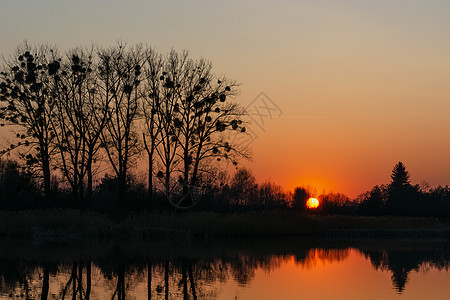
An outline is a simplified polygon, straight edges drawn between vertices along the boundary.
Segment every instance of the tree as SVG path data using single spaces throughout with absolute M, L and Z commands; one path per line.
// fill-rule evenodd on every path
M 283 192 L 282 187 L 270 181 L 267 181 L 259 186 L 259 202 L 260 206 L 266 209 L 278 207 L 279 208 L 286 208 L 289 204 L 287 195 Z
M 231 187 L 232 195 L 234 199 L 233 204 L 238 206 L 255 205 L 258 198 L 258 186 L 256 180 L 254 176 L 249 169 L 245 168 L 239 168 L 234 175 L 231 180 Z
M 99 51 L 99 81 L 102 91 L 103 102 L 108 102 L 106 129 L 101 132 L 101 140 L 111 166 L 118 180 L 119 199 L 122 204 L 126 197 L 127 183 L 127 178 L 130 166 L 131 159 L 139 153 L 139 139 L 136 129 L 136 124 L 139 113 L 139 104 L 140 94 L 138 90 L 141 80 L 141 68 L 144 58 L 141 46 L 137 46 L 126 51 L 125 45 L 119 44 L 116 47 Z
M 425 210 L 427 211 L 429 215 L 450 217 L 450 187 L 446 186 L 444 187 L 438 186 L 431 189 L 424 195 L 426 200 Z
M 362 214 L 375 216 L 383 214 L 386 199 L 387 189 L 388 188 L 384 185 L 379 186 L 377 185 L 373 187 L 371 191 L 367 193 L 360 204 L 360 210 Z
M 187 51 L 179 53 L 172 50 L 166 58 L 159 80 L 159 85 L 152 95 L 159 100 L 155 102 L 161 130 L 160 148 L 156 149 L 164 168 L 159 173 L 159 177 L 164 183 L 166 195 L 171 203 L 178 208 L 188 208 L 196 204 L 198 199 L 194 199 L 192 189 L 196 187 L 198 179 L 206 166 L 213 160 L 221 161 L 222 159 L 230 161 L 236 165 L 239 157 L 249 157 L 248 150 L 232 143 L 232 137 L 236 134 L 246 134 L 243 120 L 244 110 L 236 103 L 228 99 L 237 93 L 237 83 L 233 82 L 222 77 L 218 79 L 212 72 L 212 64 L 204 59 L 198 60 L 189 59 Z M 179 187 L 182 196 L 174 200 L 173 193 Z
M 161 93 L 160 79 L 164 62 L 162 56 L 154 51 L 154 50 L 150 48 L 145 50 L 145 63 L 144 76 L 146 85 L 144 89 L 143 89 L 141 110 L 143 118 L 143 130 L 142 134 L 144 147 L 147 153 L 148 163 L 148 191 L 147 189 L 150 205 L 153 203 L 153 180 L 155 152 L 161 140 L 161 127 L 159 122 L 162 118 L 158 118 L 158 107 L 162 98 Z
M 238 92 L 238 84 L 223 77 L 217 77 L 212 72 L 212 64 L 204 59 L 196 60 L 190 59 L 187 51 L 180 52 L 172 51 L 165 56 L 141 45 L 128 48 L 120 42 L 115 47 L 94 49 L 71 49 L 63 58 L 52 47 L 42 46 L 33 50 L 26 44 L 18 53 L 18 57 L 9 62 L 0 78 L 0 118 L 17 131 L 18 142 L 11 145 L 1 153 L 10 152 L 21 146 L 26 152 L 19 152 L 30 166 L 38 166 L 43 178 L 44 191 L 47 196 L 50 191 L 50 170 L 54 169 L 56 174 L 64 177 L 66 186 L 70 186 L 74 201 L 78 205 L 91 198 L 96 161 L 102 156 L 107 158 L 117 180 L 117 191 L 122 203 L 125 198 L 130 168 L 142 150 L 146 151 L 148 162 L 148 193 L 151 203 L 154 173 L 163 186 L 163 192 L 171 204 L 178 208 L 188 208 L 197 204 L 199 199 L 193 192 L 199 190 L 212 169 L 218 169 L 222 160 L 236 165 L 239 158 L 249 158 L 249 151 L 234 142 L 237 134 L 246 134 L 243 108 L 232 99 Z
M 399 162 L 394 166 L 391 177 L 392 180 L 390 184 L 388 189 L 387 206 L 391 213 L 396 214 L 409 214 L 413 212 L 416 205 L 418 201 L 419 186 L 413 186 L 410 184 L 409 175 L 404 164 L 401 162 Z
M 325 194 L 321 195 L 319 200 L 320 204 L 319 208 L 321 212 L 327 213 L 338 214 L 346 214 L 351 213 L 352 203 L 349 197 L 343 194 L 330 192 Z
M 70 51 L 64 60 L 54 61 L 53 84 L 52 90 L 56 99 L 56 112 L 52 117 L 50 121 L 55 137 L 54 142 L 59 150 L 59 168 L 69 184 L 71 188 L 75 205 L 82 205 L 85 194 L 85 179 L 87 174 L 88 180 L 87 192 L 89 200 L 92 193 L 92 166 L 95 155 L 100 145 L 99 137 L 106 121 L 97 122 L 98 109 L 104 112 L 106 110 L 95 102 L 96 80 L 92 50 L 88 52 L 79 49 Z
M 401 162 L 399 162 L 394 166 L 391 177 L 392 180 L 391 185 L 398 187 L 401 186 L 405 186 L 410 185 L 410 181 L 409 178 L 410 176 L 406 169 L 405 165 Z
M 151 90 L 149 97 L 152 101 L 154 112 L 156 116 L 155 120 L 159 129 L 159 145 L 155 148 L 159 161 L 159 170 L 157 173 L 157 177 L 163 186 L 163 192 L 167 198 L 174 206 L 179 206 L 173 200 L 173 195 L 176 190 L 177 184 L 177 180 L 171 177 L 179 163 L 177 155 L 179 146 L 179 142 L 176 136 L 176 128 L 174 124 L 174 115 L 179 111 L 179 104 L 177 104 L 176 95 L 173 89 L 175 88 L 174 77 L 182 74 L 179 68 L 184 64 L 179 59 L 178 54 L 173 50 L 168 56 L 163 58 L 161 64 L 155 64 L 159 58 L 153 55 L 153 62 L 148 63 L 149 69 L 153 78 L 150 86 Z M 174 76 L 172 79 L 168 75 L 168 71 Z
M 306 210 L 306 204 L 307 200 L 311 197 L 311 193 L 310 189 L 303 187 L 296 187 L 294 191 L 293 200 L 292 206 L 297 209 L 303 212 L 304 211 Z
M 55 150 L 52 146 L 55 135 L 51 125 L 51 120 L 56 108 L 56 103 L 51 88 L 52 80 L 51 76 L 59 64 L 57 51 L 47 46 L 42 46 L 38 48 L 33 48 L 26 44 L 18 48 L 16 57 L 7 62 L 5 70 L 0 73 L 0 117 L 10 125 L 18 125 L 12 127 L 17 131 L 17 137 L 21 140 L 16 144 L 11 144 L 5 151 L 10 151 L 20 146 L 24 146 L 26 150 L 20 153 L 26 160 L 28 167 L 36 166 L 43 180 L 44 195 L 49 196 L 51 188 L 51 157 L 55 154 Z

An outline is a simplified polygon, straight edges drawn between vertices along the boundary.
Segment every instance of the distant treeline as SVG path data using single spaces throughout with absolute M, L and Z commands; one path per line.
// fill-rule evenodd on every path
M 335 214 L 350 214 L 372 216 L 390 215 L 421 216 L 450 217 L 450 189 L 448 186 L 431 188 L 426 186 L 412 185 L 410 182 L 410 176 L 403 163 L 399 162 L 394 166 L 391 177 L 391 183 L 379 186 L 374 186 L 371 190 L 359 195 L 357 198 L 352 200 L 346 196 L 338 193 L 332 193 L 319 196 L 321 204 L 317 210 L 318 213 Z M 304 188 L 296 188 L 294 195 L 294 207 L 305 208 L 304 204 L 310 195 L 309 190 Z
M 313 189 L 306 187 L 297 187 L 294 192 L 285 192 L 280 185 L 267 181 L 259 185 L 249 169 L 239 168 L 232 177 L 228 176 L 226 172 L 216 172 L 214 177 L 203 185 L 198 204 L 192 209 L 222 212 L 236 212 L 254 210 L 286 209 L 299 211 L 306 214 L 331 215 L 335 214 L 348 215 L 380 216 L 387 215 L 450 217 L 450 187 L 423 188 L 418 185 L 412 185 L 409 181 L 409 175 L 404 165 L 400 161 L 393 170 L 391 183 L 381 186 L 377 186 L 353 199 L 339 193 L 329 193 L 318 196 Z M 15 210 L 50 207 L 73 207 L 72 197 L 70 189 L 54 188 L 53 197 L 47 198 L 41 195 L 39 186 L 28 172 L 22 170 L 18 164 L 12 161 L 0 161 L 0 209 Z M 118 195 L 117 178 L 105 176 L 94 189 L 90 206 L 82 208 L 114 215 L 119 213 L 120 208 L 122 213 L 127 213 L 155 209 L 170 210 L 174 207 L 169 204 L 165 195 L 160 192 L 153 191 L 153 201 L 149 202 L 145 182 L 141 182 L 133 177 L 127 183 L 127 199 L 125 207 L 121 206 Z M 314 210 L 306 208 L 306 201 L 311 197 L 319 198 L 320 206 Z

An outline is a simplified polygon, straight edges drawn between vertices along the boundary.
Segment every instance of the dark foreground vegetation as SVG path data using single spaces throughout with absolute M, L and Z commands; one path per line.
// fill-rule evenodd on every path
M 111 238 L 118 237 L 125 240 L 131 238 L 155 239 L 166 238 L 172 239 L 189 240 L 193 238 L 234 237 L 242 237 L 299 236 L 323 239 L 387 238 L 426 239 L 450 239 L 450 221 L 434 218 L 404 217 L 376 217 L 331 215 L 327 216 L 313 215 L 305 215 L 295 211 L 284 210 L 264 211 L 252 211 L 235 213 L 193 212 L 174 213 L 160 211 L 131 214 L 120 221 L 116 221 L 104 215 L 76 210 L 64 209 L 54 210 L 49 209 L 14 212 L 0 212 L 0 235 L 4 237 L 28 237 L 32 239 L 57 240 L 73 240 L 89 238 Z

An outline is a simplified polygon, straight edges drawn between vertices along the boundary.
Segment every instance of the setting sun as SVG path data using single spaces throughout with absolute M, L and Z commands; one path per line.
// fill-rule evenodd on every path
M 319 206 L 319 202 L 318 199 L 314 198 L 309 198 L 306 203 L 307 208 L 312 209 L 314 209 L 318 207 Z

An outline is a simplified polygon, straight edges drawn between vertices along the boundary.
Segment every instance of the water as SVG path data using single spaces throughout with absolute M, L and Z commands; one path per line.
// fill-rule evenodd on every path
M 0 299 L 448 299 L 450 292 L 450 274 L 448 270 L 450 258 L 450 242 L 434 241 L 378 241 L 324 242 L 296 239 L 253 239 L 249 240 L 212 240 L 205 242 L 170 242 L 114 241 L 42 241 L 2 240 L 0 247 Z

